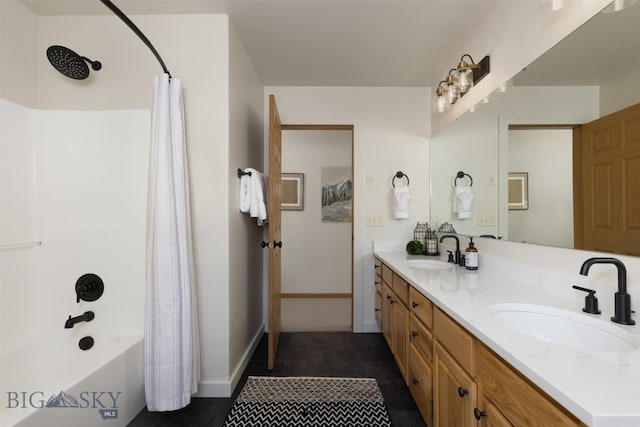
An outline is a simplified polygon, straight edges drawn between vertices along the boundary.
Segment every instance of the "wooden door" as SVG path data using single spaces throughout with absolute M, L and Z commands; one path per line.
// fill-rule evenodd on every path
M 281 220 L 281 134 L 282 126 L 279 116 L 274 95 L 270 95 L 269 100 L 269 173 L 268 216 L 269 254 L 269 288 L 268 321 L 269 330 L 268 337 L 268 370 L 274 370 L 281 326 Z
M 583 233 L 584 249 L 640 256 L 640 103 L 584 125 L 582 130 L 583 138 L 582 153 L 583 159 L 582 164 L 583 210 L 584 214 Z

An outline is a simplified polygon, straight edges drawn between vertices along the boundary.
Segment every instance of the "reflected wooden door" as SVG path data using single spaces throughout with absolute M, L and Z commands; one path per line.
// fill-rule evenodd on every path
M 640 103 L 584 125 L 582 130 L 583 134 L 583 143 L 582 147 L 583 165 L 582 175 L 584 224 L 584 249 L 632 255 L 640 255 Z
M 269 282 L 268 325 L 269 329 L 268 338 L 268 370 L 274 369 L 275 365 L 281 326 L 281 200 L 281 138 L 282 126 L 279 116 L 274 95 L 270 95 L 269 100 L 269 179 L 268 210 L 269 214 L 268 223 L 269 247 Z

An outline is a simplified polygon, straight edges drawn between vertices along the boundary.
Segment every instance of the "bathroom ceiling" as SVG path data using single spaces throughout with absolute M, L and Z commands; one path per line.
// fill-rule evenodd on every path
M 228 15 L 266 85 L 303 86 L 429 86 L 443 77 L 464 52 L 452 51 L 457 46 L 464 46 L 475 30 L 492 11 L 499 0 L 177 0 L 113 0 L 115 4 L 135 21 L 135 14 L 180 14 L 223 13 Z M 596 85 L 613 77 L 617 71 L 640 65 L 640 55 L 629 54 L 640 50 L 639 26 L 640 18 L 640 3 L 622 12 L 599 14 L 581 28 L 579 37 L 568 37 L 517 77 L 515 83 L 521 85 Z M 40 15 L 108 15 L 112 13 L 98 0 L 18 0 Z M 594 46 L 612 46 L 605 57 L 592 54 Z M 489 52 L 468 52 L 477 60 Z M 624 23 L 611 24 L 619 20 L 624 13 Z M 626 68 L 611 65 L 624 63 Z M 148 37 L 153 41 L 153 33 L 147 33 Z M 155 46 L 161 53 L 163 46 Z M 618 41 L 610 42 L 608 36 Z
M 428 86 L 442 77 L 464 52 L 452 51 L 453 47 L 465 45 L 470 36 L 497 4 L 497 0 L 240 0 L 225 1 L 204 0 L 113 0 L 115 4 L 135 22 L 135 14 L 176 14 L 221 13 L 228 14 L 257 69 L 265 85 L 310 86 Z M 83 15 L 112 14 L 99 0 L 20 0 L 28 7 L 40 15 Z M 488 52 L 468 52 L 477 60 Z M 154 34 L 146 33 L 152 42 Z M 161 53 L 162 46 L 156 46 Z

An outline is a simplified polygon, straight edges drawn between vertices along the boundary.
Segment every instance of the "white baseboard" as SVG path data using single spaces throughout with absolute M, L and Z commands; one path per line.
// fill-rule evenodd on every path
M 370 321 L 368 322 L 363 322 L 362 329 L 362 331 L 358 331 L 358 332 L 367 333 L 372 333 L 381 332 L 381 331 L 376 321 Z
M 193 397 L 231 397 L 232 393 L 239 382 L 253 354 L 264 334 L 265 325 L 262 324 L 252 339 L 251 343 L 246 350 L 228 379 L 220 380 L 204 380 L 199 383 L 198 391 Z

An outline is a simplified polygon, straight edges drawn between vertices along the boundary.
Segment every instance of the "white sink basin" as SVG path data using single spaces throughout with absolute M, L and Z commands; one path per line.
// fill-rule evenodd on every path
M 492 317 L 501 324 L 521 334 L 547 342 L 580 349 L 603 352 L 627 352 L 640 348 L 640 339 L 614 324 L 578 313 L 546 306 L 525 304 L 508 304 L 496 304 L 490 308 Z
M 418 269 L 429 270 L 443 270 L 452 269 L 454 265 L 451 263 L 446 262 L 437 260 L 433 260 L 425 259 L 427 260 L 418 259 L 413 260 L 409 260 L 405 262 L 409 267 Z

